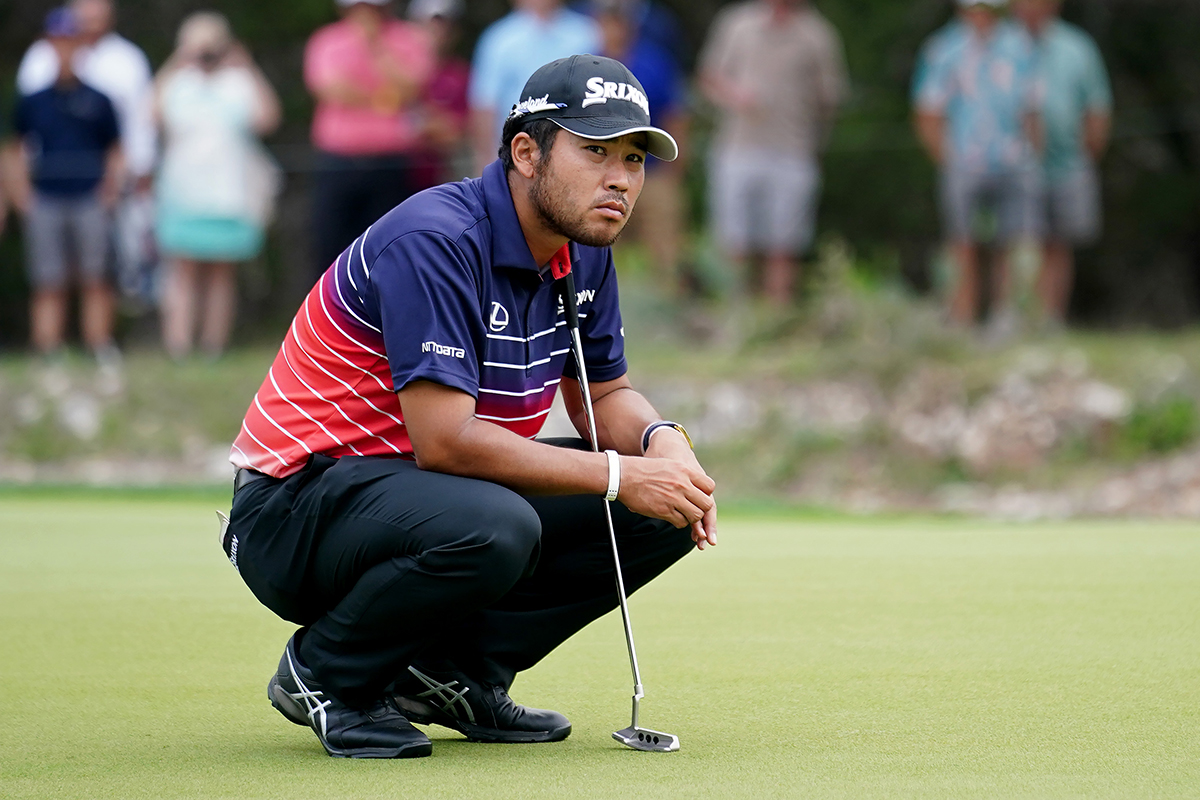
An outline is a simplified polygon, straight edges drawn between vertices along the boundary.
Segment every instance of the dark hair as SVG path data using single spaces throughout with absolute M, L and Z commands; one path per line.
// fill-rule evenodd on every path
M 503 128 L 502 139 L 498 154 L 506 174 L 515 168 L 511 150 L 511 144 L 516 135 L 523 132 L 530 136 L 542 154 L 548 154 L 553 145 L 560 128 L 557 124 L 548 119 L 538 119 L 527 121 L 515 118 L 506 120 Z

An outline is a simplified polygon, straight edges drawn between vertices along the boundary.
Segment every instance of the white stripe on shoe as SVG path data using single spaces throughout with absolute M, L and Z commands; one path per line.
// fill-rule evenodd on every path
M 289 696 L 304 706 L 313 729 L 317 731 L 323 744 L 327 739 L 327 717 L 325 709 L 331 704 L 331 700 L 321 700 L 324 692 L 310 690 L 298 674 L 298 670 L 289 648 L 287 655 L 290 673 L 300 691 L 296 693 L 286 692 Z M 319 730 L 316 729 L 319 721 Z

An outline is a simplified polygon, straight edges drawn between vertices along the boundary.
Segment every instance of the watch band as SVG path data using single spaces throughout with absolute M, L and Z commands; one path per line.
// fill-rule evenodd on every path
M 647 426 L 642 436 L 642 452 L 645 453 L 649 446 L 652 434 L 657 430 L 664 427 L 669 427 L 674 429 L 683 435 L 690 448 L 694 449 L 693 441 L 683 426 L 676 422 L 664 420 L 660 420 Z

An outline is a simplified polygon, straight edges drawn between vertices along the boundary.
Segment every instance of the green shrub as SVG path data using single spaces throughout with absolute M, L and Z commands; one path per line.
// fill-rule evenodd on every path
M 1146 453 L 1166 453 L 1177 449 L 1193 441 L 1200 430 L 1200 421 L 1195 402 L 1191 398 L 1175 395 L 1151 404 L 1142 404 L 1135 408 L 1121 433 L 1121 449 L 1128 455 L 1134 456 Z

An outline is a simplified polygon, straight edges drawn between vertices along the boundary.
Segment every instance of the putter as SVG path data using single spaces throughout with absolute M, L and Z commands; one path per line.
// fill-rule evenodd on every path
M 632 719 L 631 726 L 611 734 L 617 741 L 636 750 L 655 752 L 668 752 L 680 750 L 679 737 L 671 734 L 639 727 L 639 702 L 644 696 L 635 649 L 629 611 L 609 501 L 605 501 L 604 506 L 613 555 L 617 590 L 627 646 L 634 682 L 634 693 L 632 699 Z M 594 451 L 599 452 L 598 440 L 580 333 L 576 294 L 573 275 L 567 271 L 561 282 L 565 315 L 571 339 L 591 442 Z

